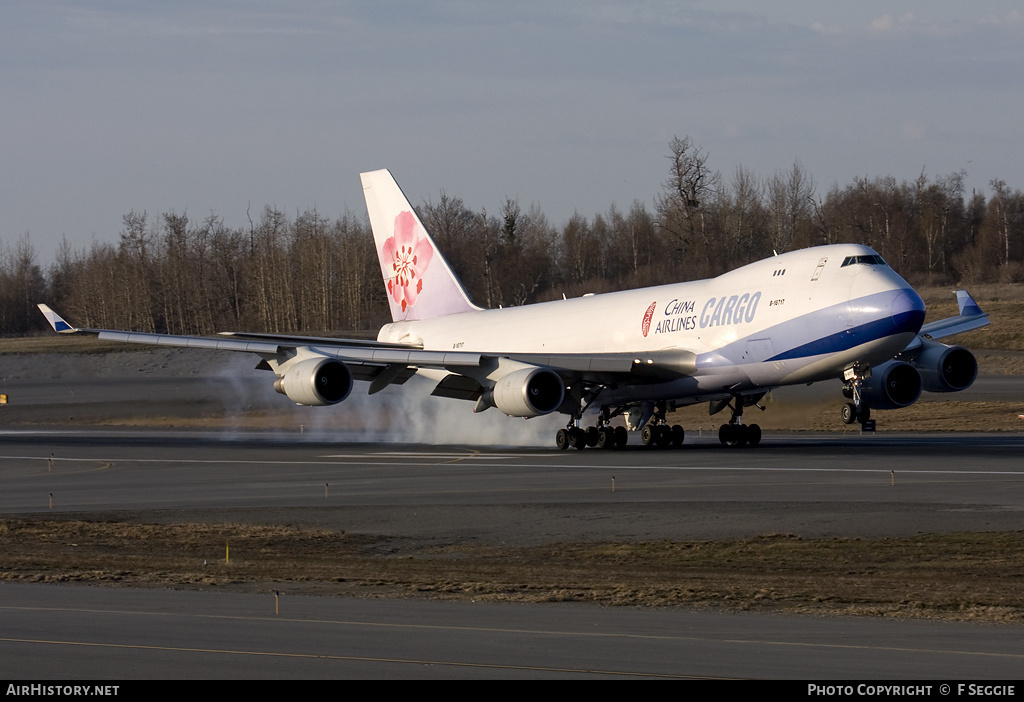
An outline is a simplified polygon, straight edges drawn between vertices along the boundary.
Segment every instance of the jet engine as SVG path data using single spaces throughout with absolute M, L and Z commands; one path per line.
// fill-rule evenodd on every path
M 495 384 L 491 391 L 491 398 L 495 406 L 507 415 L 518 417 L 532 417 L 551 413 L 560 407 L 564 399 L 565 383 L 558 374 L 551 369 L 537 367 L 528 368 L 517 370 L 501 377 Z
M 950 346 L 925 339 L 923 349 L 912 362 L 921 375 L 924 389 L 930 392 L 952 392 L 964 390 L 972 385 L 977 375 L 977 363 L 972 353 L 962 347 Z
M 333 405 L 339 403 L 347 398 L 353 386 L 353 377 L 349 368 L 342 362 L 326 358 L 310 358 L 288 368 L 284 375 L 274 382 L 274 390 L 285 395 L 298 404 L 316 406 Z
M 865 379 L 861 393 L 861 399 L 874 409 L 886 410 L 906 407 L 917 401 L 922 391 L 922 377 L 916 368 L 907 362 L 891 360 L 872 369 L 871 376 Z

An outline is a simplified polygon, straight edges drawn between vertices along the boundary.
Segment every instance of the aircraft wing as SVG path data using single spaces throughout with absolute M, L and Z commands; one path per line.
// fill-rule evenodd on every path
M 442 367 L 464 365 L 480 365 L 481 360 L 499 357 L 570 372 L 591 373 L 637 373 L 640 369 L 634 366 L 655 367 L 667 371 L 673 365 L 677 371 L 689 369 L 684 360 L 680 362 L 677 351 L 671 359 L 659 354 L 645 354 L 641 360 L 634 354 L 617 353 L 573 354 L 509 353 L 496 354 L 463 352 L 444 352 L 432 351 L 413 346 L 366 340 L 240 332 L 221 332 L 219 336 L 242 340 L 274 341 L 288 347 L 299 345 L 313 345 L 324 352 L 326 347 L 337 347 L 337 353 L 326 352 L 340 359 L 373 363 L 398 363 L 426 367 Z M 451 359 L 464 359 L 468 363 L 462 363 Z
M 211 349 L 216 350 L 250 352 L 266 356 L 282 356 L 299 347 L 314 347 L 319 355 L 333 357 L 349 362 L 382 365 L 397 364 L 435 366 L 479 366 L 481 354 L 465 352 L 433 352 L 413 347 L 363 340 L 281 335 L 229 333 L 211 337 L 150 333 L 74 327 L 45 304 L 39 303 L 39 307 L 55 332 L 63 334 L 86 334 L 96 336 L 102 340 L 148 345 Z
M 550 369 L 567 381 L 580 378 L 597 381 L 630 378 L 641 382 L 690 375 L 696 372 L 695 354 L 684 351 L 646 353 L 641 356 L 625 353 L 570 354 L 522 353 L 495 354 L 466 351 L 443 351 L 367 340 L 230 332 L 211 337 L 151 333 L 74 327 L 48 306 L 41 303 L 37 305 L 55 332 L 62 334 L 89 334 L 103 340 L 147 345 L 180 347 L 256 353 L 265 359 L 257 368 L 276 371 L 297 355 L 300 347 L 306 356 L 336 359 L 351 367 L 353 378 L 371 382 L 370 393 L 374 394 L 391 383 L 402 384 L 419 368 L 445 370 L 453 375 L 441 381 L 433 394 L 464 399 L 478 399 L 490 374 L 511 363 Z
M 905 350 L 913 350 L 921 346 L 923 338 L 932 339 L 937 339 L 973 330 L 990 324 L 989 314 L 983 312 L 967 290 L 957 290 L 956 294 L 959 307 L 959 315 L 932 322 L 924 325 L 921 329 L 918 337 Z

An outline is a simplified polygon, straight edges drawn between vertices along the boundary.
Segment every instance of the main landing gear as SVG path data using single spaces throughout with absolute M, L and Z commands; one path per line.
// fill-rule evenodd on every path
M 613 427 L 609 424 L 610 420 L 622 412 L 621 408 L 614 410 L 607 406 L 602 407 L 596 426 L 583 428 L 579 424 L 583 414 L 596 397 L 597 392 L 581 389 L 577 394 L 577 407 L 566 427 L 556 433 L 556 445 L 561 451 L 571 447 L 581 450 L 586 447 L 594 447 L 606 449 L 621 448 L 627 444 L 628 436 L 627 430 L 624 426 Z
M 679 425 L 669 425 L 666 419 L 666 407 L 664 402 L 657 402 L 655 406 L 651 417 L 641 431 L 641 438 L 644 446 L 651 447 L 665 448 L 669 447 L 680 448 L 684 442 L 685 433 L 683 427 Z
M 565 428 L 558 431 L 555 438 L 557 447 L 562 450 L 572 447 L 581 450 L 586 447 L 610 449 L 626 447 L 628 440 L 628 432 L 625 426 L 610 426 L 610 420 L 629 411 L 629 407 L 602 407 L 596 426 L 585 428 L 580 427 L 579 423 L 586 406 L 581 402 L 582 409 L 575 414 Z M 669 426 L 666 419 L 666 406 L 664 402 L 659 402 L 654 405 L 652 414 L 643 426 L 641 437 L 644 446 L 663 448 L 678 448 L 683 444 L 685 433 L 682 427 L 678 425 Z
M 735 424 L 730 423 L 721 425 L 719 431 L 719 440 L 724 446 L 733 447 L 738 447 L 747 445 L 752 446 L 757 446 L 760 442 L 762 437 L 762 433 L 758 424 L 745 425 L 737 423 Z
M 556 433 L 556 445 L 561 451 L 571 447 L 581 450 L 586 447 L 594 447 L 608 449 L 617 448 L 625 446 L 628 440 L 628 434 L 625 427 L 597 426 L 585 428 L 570 425 Z
M 744 425 L 742 419 L 744 405 L 749 404 L 756 406 L 763 411 L 764 407 L 756 404 L 762 395 L 755 398 L 746 399 L 738 395 L 733 397 L 732 402 L 719 401 L 720 405 L 713 402 L 709 409 L 714 413 L 728 407 L 733 411 L 729 422 L 720 426 L 719 433 L 719 439 L 723 446 L 734 447 L 749 446 L 753 447 L 759 445 L 762 435 L 759 425 L 755 424 Z

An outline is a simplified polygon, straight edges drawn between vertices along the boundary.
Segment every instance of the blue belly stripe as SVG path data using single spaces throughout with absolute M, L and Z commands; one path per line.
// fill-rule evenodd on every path
M 884 318 L 832 334 L 788 350 L 766 360 L 769 361 L 786 360 L 834 353 L 847 350 L 870 341 L 906 332 L 916 332 L 921 329 L 925 315 L 924 311 L 913 310 Z
M 813 312 L 741 338 L 718 349 L 698 356 L 696 362 L 697 368 L 715 368 L 753 362 L 770 362 L 819 356 L 845 351 L 865 343 L 899 334 L 919 332 L 925 317 L 924 304 L 913 290 L 890 290 Z M 770 338 L 775 349 L 784 349 L 768 359 L 745 359 L 751 339 Z M 849 328 L 844 327 L 843 320 L 849 318 L 851 306 L 860 310 L 874 309 L 876 316 L 872 321 Z M 907 308 L 891 315 L 893 301 L 899 294 L 908 292 L 914 296 L 907 299 Z M 826 330 L 825 336 L 806 340 L 815 330 Z

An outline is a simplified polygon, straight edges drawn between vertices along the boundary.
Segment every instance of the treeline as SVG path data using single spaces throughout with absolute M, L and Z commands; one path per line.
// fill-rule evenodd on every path
M 772 254 L 815 245 L 854 241 L 872 246 L 912 283 L 950 284 L 983 281 L 1024 282 L 1024 193 L 994 179 L 986 192 L 965 192 L 964 172 L 900 182 L 892 177 L 858 178 L 844 188 L 834 184 L 823 196 L 800 162 L 763 178 L 739 166 L 728 178 L 710 168 L 708 154 L 685 137 L 670 143 L 668 178 L 650 206 L 636 201 L 625 211 L 614 206 L 590 218 L 577 214 L 556 228 L 535 204 L 527 209 L 509 198 L 494 212 L 473 210 L 445 191 L 417 208 L 421 218 L 477 303 L 487 307 L 519 305 L 553 298 L 709 277 Z M 79 326 L 190 334 L 230 330 L 285 332 L 375 329 L 389 318 L 371 233 L 365 218 L 346 213 L 333 222 L 310 209 L 292 218 L 268 206 L 246 226 L 228 229 L 217 214 L 195 221 L 185 214 L 128 212 L 117 238 L 79 250 L 64 242 L 48 267 L 40 264 L 27 234 L 0 249 L 0 334 L 20 335 L 47 328 L 34 304 L 45 300 Z
M 151 222 L 145 212 L 125 214 L 118 243 L 96 243 L 86 250 L 74 250 L 65 242 L 59 249 L 42 292 L 48 290 L 51 303 L 78 326 L 164 332 L 179 334 L 201 334 L 224 330 L 291 332 L 303 330 L 360 329 L 375 323 L 385 306 L 377 257 L 365 222 L 347 213 L 332 223 L 312 209 L 290 219 L 278 209 L 266 207 L 257 221 L 251 221 L 248 228 L 230 229 L 214 214 L 195 224 L 185 215 L 166 213 Z

